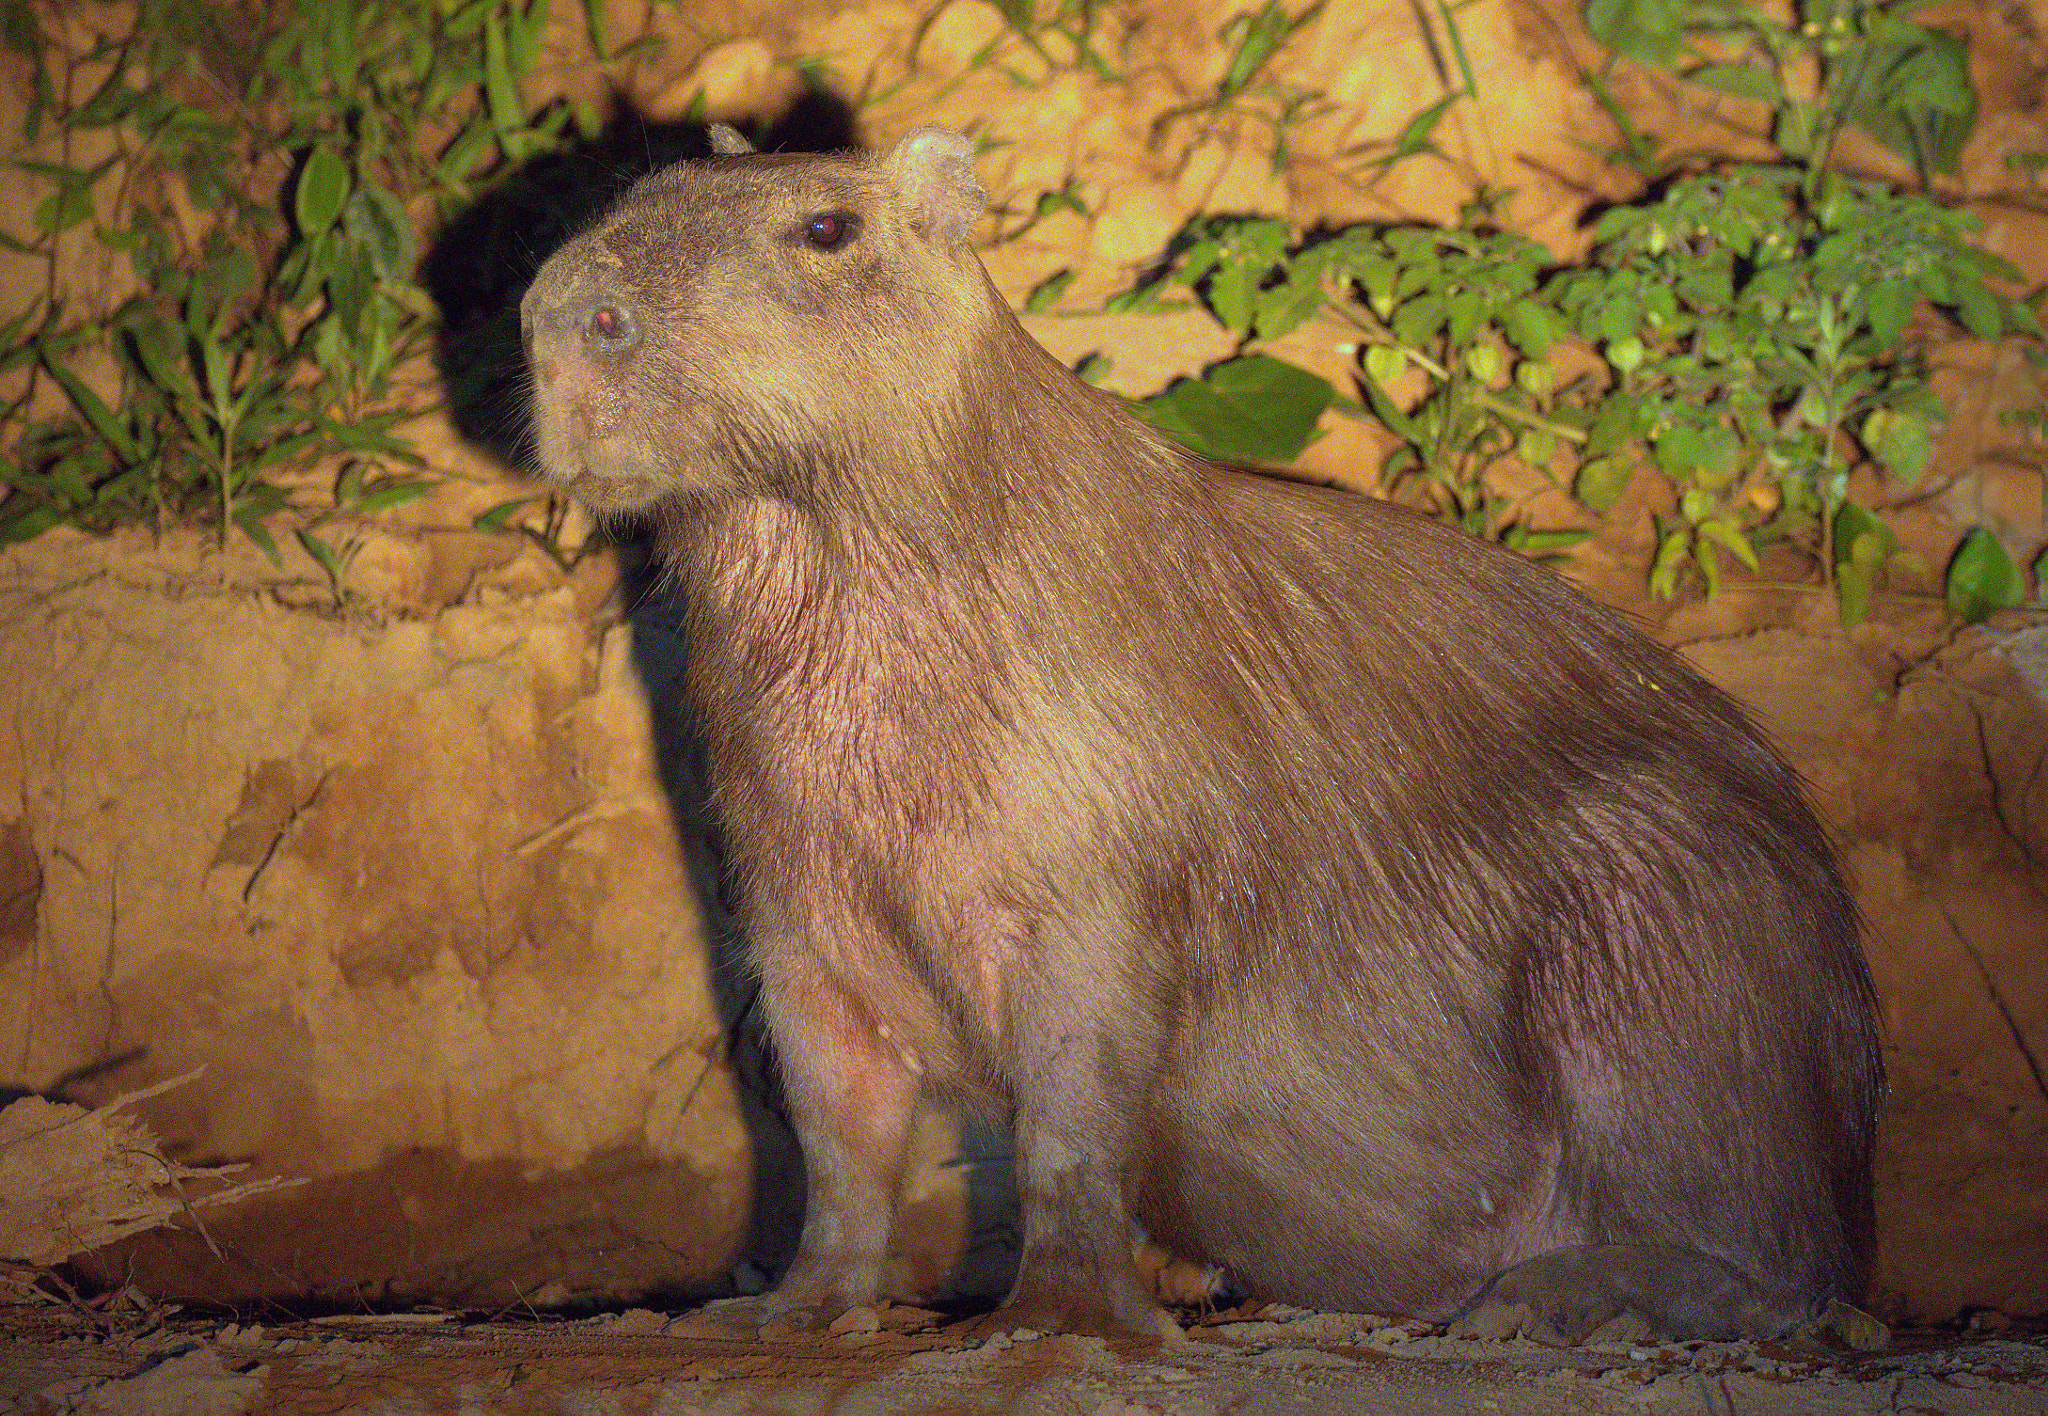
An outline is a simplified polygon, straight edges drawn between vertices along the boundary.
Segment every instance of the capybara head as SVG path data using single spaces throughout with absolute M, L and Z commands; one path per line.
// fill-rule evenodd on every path
M 715 134 L 716 156 L 656 173 L 635 187 L 602 222 L 566 245 L 547 262 L 522 302 L 523 328 L 534 382 L 537 443 L 542 469 L 585 504 L 600 512 L 641 510 L 674 496 L 769 495 L 804 501 L 832 491 L 815 484 L 879 445 L 870 435 L 882 424 L 942 418 L 957 394 L 962 355 L 997 307 L 965 234 L 987 201 L 973 174 L 969 140 L 941 127 L 916 129 L 885 155 L 757 155 L 727 129 Z

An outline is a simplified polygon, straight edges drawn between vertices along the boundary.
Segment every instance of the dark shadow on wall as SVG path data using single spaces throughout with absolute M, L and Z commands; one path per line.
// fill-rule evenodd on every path
M 463 435 L 513 468 L 531 469 L 531 436 L 526 404 L 528 377 L 519 328 L 519 302 L 548 255 L 600 218 L 638 179 L 671 163 L 709 154 L 708 128 L 699 123 L 656 123 L 622 107 L 594 141 L 533 161 L 448 225 L 424 262 L 423 278 L 444 320 L 436 351 L 453 421 Z M 732 1288 L 756 1289 L 780 1272 L 792 1256 L 802 1220 L 806 1184 L 801 1153 L 790 1128 L 740 931 L 731 908 L 731 889 L 706 792 L 701 741 L 684 703 L 684 608 L 675 586 L 663 579 L 645 537 L 621 532 L 622 593 L 634 634 L 636 664 L 653 706 L 656 757 L 705 924 L 713 998 L 723 1020 L 743 1116 L 755 1158 L 750 1232 L 731 1277 Z M 1001 1296 L 1015 1267 L 1019 1227 L 1007 1132 L 972 1126 L 964 1133 L 961 1160 L 969 1175 L 968 1247 L 953 1281 L 961 1296 Z M 772 123 L 740 125 L 761 151 L 832 151 L 857 145 L 853 112 L 836 96 L 813 90 Z M 717 1294 L 693 1285 L 664 1288 L 666 1298 L 681 1303 Z
M 687 651 L 683 624 L 686 607 L 674 583 L 663 576 L 647 539 L 641 536 L 621 543 L 622 591 L 632 627 L 635 665 L 650 699 L 658 771 L 675 819 L 687 874 L 700 903 L 712 996 L 726 1030 L 727 1052 L 755 1162 L 749 1228 L 733 1277 L 736 1288 L 760 1288 L 768 1276 L 780 1273 L 793 1255 L 803 1215 L 806 1181 L 801 1151 L 786 1115 L 782 1089 L 758 1003 L 758 989 L 746 957 L 744 934 L 735 916 L 731 876 L 708 797 L 702 740 L 684 699 Z

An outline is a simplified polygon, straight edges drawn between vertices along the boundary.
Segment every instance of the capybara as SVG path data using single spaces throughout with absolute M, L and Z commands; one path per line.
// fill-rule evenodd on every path
M 727 1314 L 808 1321 L 878 1296 L 913 1101 L 924 1087 L 1013 1119 L 1024 1232 L 1020 1276 L 994 1324 L 1178 1335 L 1132 1266 L 1133 1219 L 1176 1254 L 1222 1266 L 1245 1291 L 1297 1303 L 1445 1319 L 1511 1268 L 1513 1300 L 1565 1328 L 1624 1310 L 1674 1337 L 1785 1327 L 1864 1282 L 1871 1240 L 1870 1156 L 1881 1070 L 1857 913 L 1796 777 L 1731 702 L 1670 653 L 1539 567 L 1379 499 L 1212 464 L 1155 433 L 1038 347 L 996 294 L 967 238 L 985 203 L 963 136 L 924 127 L 884 155 L 758 155 L 721 129 L 714 156 L 655 173 L 546 263 L 522 306 L 544 471 L 597 513 L 643 515 L 687 603 L 688 683 L 810 1186 L 799 1250 L 778 1287 Z

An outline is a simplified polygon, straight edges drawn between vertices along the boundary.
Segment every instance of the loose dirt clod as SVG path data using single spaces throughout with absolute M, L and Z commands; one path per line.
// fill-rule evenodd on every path
M 92 1110 L 38 1096 L 23 1097 L 0 1109 L 0 1274 L 0 1298 L 21 1302 L 46 1301 L 52 1296 L 41 1280 L 45 1272 L 66 1260 L 132 1234 L 174 1223 L 200 1206 L 215 1207 L 297 1183 L 286 1179 L 265 1179 L 217 1188 L 212 1183 L 245 1167 L 234 1165 L 196 1169 L 165 1158 L 145 1124 L 127 1109 L 135 1103 L 194 1079 L 195 1071 Z

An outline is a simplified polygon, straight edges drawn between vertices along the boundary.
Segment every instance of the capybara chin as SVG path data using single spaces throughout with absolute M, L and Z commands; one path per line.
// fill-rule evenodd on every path
M 1153 433 L 1036 346 L 994 292 L 966 237 L 985 204 L 962 136 L 926 127 L 881 157 L 749 155 L 725 132 L 716 156 L 655 174 L 545 265 L 522 307 L 545 471 L 598 511 L 644 513 L 688 601 L 689 684 L 811 1187 L 799 1250 L 779 1287 L 728 1315 L 815 1317 L 878 1295 L 914 1099 L 925 1086 L 1014 1117 L 1025 1235 L 1020 1276 L 996 1323 L 1176 1335 L 1132 1265 L 1132 1220 L 1184 1257 L 1222 1265 L 1248 1291 L 1296 1303 L 1446 1319 L 1506 1269 L 1505 1295 L 1570 1335 L 1622 1311 L 1676 1337 L 1776 1330 L 1863 1284 L 1871 1241 L 1870 1154 L 1880 1068 L 1856 911 L 1796 778 L 1728 699 L 1623 621 L 1517 557 L 1375 499 L 1213 465 Z

